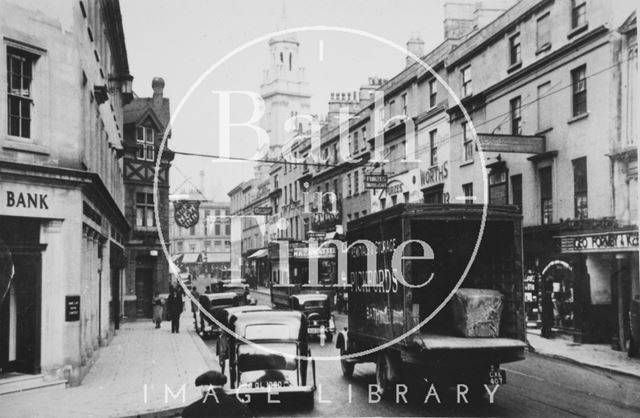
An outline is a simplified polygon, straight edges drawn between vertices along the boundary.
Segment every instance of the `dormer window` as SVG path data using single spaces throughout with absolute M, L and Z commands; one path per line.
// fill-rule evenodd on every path
M 139 160 L 155 161 L 155 131 L 149 127 L 140 126 L 136 128 L 136 140 L 138 145 L 137 158 Z

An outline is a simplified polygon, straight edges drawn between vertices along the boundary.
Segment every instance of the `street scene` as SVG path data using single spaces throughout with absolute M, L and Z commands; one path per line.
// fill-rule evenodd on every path
M 640 416 L 640 289 L 638 233 L 638 117 L 637 6 L 634 1 L 574 0 L 461 0 L 343 1 L 243 0 L 236 2 L 153 0 L 0 0 L 1 67 L 0 146 L 0 417 L 119 417 L 438 416 L 563 417 Z

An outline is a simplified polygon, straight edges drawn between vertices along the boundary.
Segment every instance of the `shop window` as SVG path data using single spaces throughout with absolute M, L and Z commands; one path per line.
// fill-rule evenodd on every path
M 572 161 L 574 178 L 574 215 L 576 219 L 584 219 L 588 218 L 588 207 L 587 184 L 587 171 L 586 156 Z
M 551 167 L 539 168 L 540 195 L 541 201 L 541 222 L 543 225 L 552 223 L 553 206 L 552 201 L 552 176 Z
M 29 53 L 12 47 L 7 47 L 7 72 L 8 116 L 8 133 L 13 136 L 25 138 L 32 138 L 32 108 L 34 104 L 32 94 L 33 69 L 37 56 Z
M 575 69 L 571 72 L 572 82 L 572 88 L 573 112 L 573 116 L 578 116 L 587 113 L 587 91 L 586 70 L 586 66 L 584 65 Z
M 512 135 L 522 135 L 522 128 L 521 105 L 521 97 L 519 96 L 510 100 L 511 129 Z
M 153 227 L 157 224 L 155 222 L 154 207 L 154 198 L 153 193 L 136 193 L 136 226 L 141 227 Z
M 465 204 L 472 204 L 474 203 L 473 194 L 473 183 L 468 183 L 463 185 L 462 184 L 463 194 L 465 198 Z

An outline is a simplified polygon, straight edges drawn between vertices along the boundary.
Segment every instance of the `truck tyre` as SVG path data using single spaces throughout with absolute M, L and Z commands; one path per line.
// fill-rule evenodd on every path
M 341 366 L 342 372 L 344 377 L 348 378 L 352 377 L 354 371 L 355 363 L 353 362 L 348 361 L 344 359 L 341 359 L 340 362 L 341 362 Z M 344 347 L 340 347 L 340 355 L 343 356 L 346 354 L 346 350 Z
M 393 390 L 393 384 L 390 378 L 390 372 L 391 374 L 390 366 L 391 368 L 390 362 L 386 353 L 382 352 L 378 354 L 376 365 L 376 382 L 378 389 L 378 393 L 384 398 L 389 398 Z

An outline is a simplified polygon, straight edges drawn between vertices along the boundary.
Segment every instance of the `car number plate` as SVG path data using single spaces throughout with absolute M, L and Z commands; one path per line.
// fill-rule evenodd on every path
M 507 383 L 506 372 L 506 371 L 498 369 L 491 368 L 488 374 L 488 382 L 486 382 L 490 385 L 503 385 Z
M 280 381 L 267 381 L 263 382 L 253 382 L 253 387 L 256 388 L 280 388 L 284 386 L 284 382 Z
M 320 333 L 320 329 L 318 328 L 309 328 L 308 331 L 309 334 L 318 334 Z

